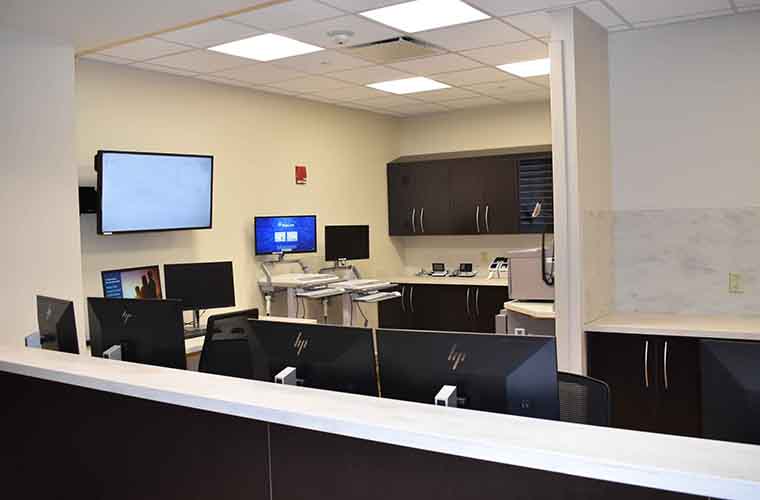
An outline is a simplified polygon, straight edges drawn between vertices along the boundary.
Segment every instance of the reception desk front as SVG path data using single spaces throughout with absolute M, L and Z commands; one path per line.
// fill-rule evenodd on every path
M 0 348 L 0 389 L 4 397 L 0 438 L 5 489 L 24 492 L 24 498 L 194 498 L 283 500 L 312 498 L 339 499 L 579 499 L 670 499 L 683 498 L 760 499 L 760 447 L 538 420 L 286 386 L 31 349 Z

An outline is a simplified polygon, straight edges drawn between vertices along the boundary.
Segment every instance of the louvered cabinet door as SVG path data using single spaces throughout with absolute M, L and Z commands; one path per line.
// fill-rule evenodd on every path
M 552 159 L 551 155 L 532 156 L 524 157 L 517 159 L 519 208 L 520 214 L 519 233 L 541 233 L 547 228 L 547 232 L 552 232 L 553 218 L 554 212 Z M 539 216 L 534 218 L 533 213 L 537 203 L 541 203 L 541 211 Z

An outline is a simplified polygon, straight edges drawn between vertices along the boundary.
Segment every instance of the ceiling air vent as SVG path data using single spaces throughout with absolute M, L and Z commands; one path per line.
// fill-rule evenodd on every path
M 414 58 L 430 56 L 441 54 L 445 52 L 444 50 L 431 44 L 425 42 L 411 37 L 404 36 L 355 46 L 348 49 L 348 52 L 358 57 L 372 61 L 378 64 L 388 64 Z

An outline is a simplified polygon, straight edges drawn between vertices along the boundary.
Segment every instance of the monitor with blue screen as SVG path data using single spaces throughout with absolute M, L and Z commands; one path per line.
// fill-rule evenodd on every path
M 255 241 L 255 255 L 267 255 L 285 253 L 313 253 L 317 251 L 316 215 L 311 215 L 305 216 L 283 216 L 255 217 L 254 223 Z

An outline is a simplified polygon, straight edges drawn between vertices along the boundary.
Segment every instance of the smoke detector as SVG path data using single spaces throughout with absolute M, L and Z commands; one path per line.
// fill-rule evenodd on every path
M 347 44 L 355 35 L 354 31 L 346 30 L 335 30 L 327 33 L 327 36 L 331 38 L 336 44 L 342 46 Z

